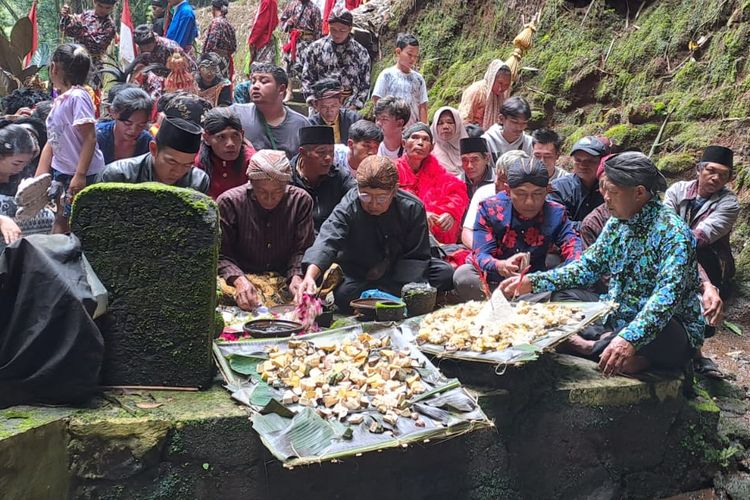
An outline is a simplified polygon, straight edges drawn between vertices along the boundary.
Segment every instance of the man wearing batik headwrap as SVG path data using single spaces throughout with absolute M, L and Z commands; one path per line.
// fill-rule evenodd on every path
M 183 91 L 168 93 L 162 95 L 157 102 L 157 116 L 156 121 L 151 129 L 152 135 L 156 135 L 162 122 L 165 117 L 180 118 L 200 126 L 205 116 L 212 107 L 208 101 L 193 94 Z
M 361 119 L 360 115 L 356 112 L 342 106 L 342 87 L 340 82 L 331 78 L 326 78 L 316 82 L 313 86 L 313 98 L 310 102 L 315 111 L 309 118 L 311 125 L 325 125 L 331 127 L 334 132 L 334 140 L 335 144 L 347 144 L 349 136 L 349 130 L 352 124 Z
M 302 57 L 310 44 L 322 36 L 322 14 L 319 8 L 310 0 L 289 0 L 280 17 L 282 30 L 288 34 L 288 41 L 283 46 L 284 58 L 287 65 L 287 71 L 290 76 L 299 76 L 302 71 Z M 290 88 L 287 97 L 291 98 L 291 90 Z
M 144 65 L 158 64 L 162 66 L 166 67 L 168 61 L 173 54 L 177 53 L 188 61 L 188 67 L 189 71 L 196 71 L 195 61 L 174 41 L 154 33 L 152 26 L 147 24 L 143 24 L 136 27 L 133 34 L 133 40 L 137 47 L 139 55 L 144 55 L 142 61 Z
M 244 139 L 244 134 L 239 117 L 227 108 L 215 108 L 207 113 L 203 121 L 203 140 L 199 154 L 196 158 L 196 165 L 209 175 L 210 181 L 209 195 L 214 199 L 229 189 L 244 185 L 247 181 L 247 170 L 249 162 L 255 150 L 249 142 Z
M 314 233 L 312 214 L 313 200 L 305 191 L 289 184 L 292 177 L 291 164 L 282 151 L 262 150 L 254 154 L 250 160 L 247 172 L 249 183 L 226 191 L 217 199 L 221 220 L 222 239 L 219 263 L 219 275 L 222 288 L 243 310 L 250 310 L 260 305 L 272 306 L 288 302 L 297 292 L 302 282 L 302 272 L 301 263 L 304 252 L 313 243 Z
M 728 238 L 741 210 L 735 193 L 726 187 L 733 175 L 733 150 L 722 146 L 712 145 L 706 148 L 697 167 L 697 179 L 692 181 L 682 181 L 674 183 L 666 191 L 664 203 L 678 214 L 690 227 L 697 241 L 697 259 L 708 279 L 703 281 L 704 297 L 704 314 L 711 304 L 707 307 L 705 297 L 712 287 L 721 297 L 726 298 L 730 291 L 731 281 L 735 271 L 735 264 Z M 717 365 L 710 359 L 698 352 L 695 362 L 695 371 L 710 376 L 719 377 L 723 376 Z M 719 321 L 720 314 L 705 316 L 710 326 L 706 331 L 707 338 L 715 334 L 715 326 Z
M 329 35 L 311 43 L 302 56 L 303 65 L 301 79 L 303 93 L 309 105 L 316 98 L 315 83 L 326 77 L 336 77 L 340 83 L 342 92 L 341 98 L 345 107 L 356 111 L 363 107 L 368 98 L 370 90 L 370 57 L 368 51 L 351 36 L 353 24 L 353 16 L 348 10 L 341 8 L 333 10 L 328 19 L 330 30 Z
M 198 63 L 198 72 L 196 76 L 196 82 L 198 85 L 198 95 L 211 103 L 213 107 L 220 106 L 228 106 L 232 104 L 232 99 L 233 93 L 231 81 L 224 77 L 221 69 L 222 61 L 221 57 L 217 54 L 210 52 L 208 53 L 203 53 Z
M 335 262 L 340 265 L 344 275 L 343 283 L 334 291 L 335 304 L 344 312 L 350 312 L 349 302 L 360 297 L 362 291 L 373 287 L 399 296 L 402 285 L 412 282 L 428 282 L 443 292 L 452 288 L 453 269 L 448 264 L 430 256 L 430 239 L 424 206 L 416 197 L 399 189 L 398 170 L 389 158 L 378 156 L 371 156 L 363 160 L 356 173 L 357 188 L 349 191 L 321 228 L 313 246 L 307 250 L 303 259 L 306 275 L 297 297 L 299 301 L 304 293 L 315 293 L 317 279 Z
M 347 192 L 357 185 L 348 170 L 333 166 L 334 145 L 332 128 L 325 126 L 310 126 L 299 129 L 299 153 L 291 159 L 292 171 L 292 183 L 308 192 L 314 200 L 314 207 L 313 216 L 316 232 Z
M 116 161 L 106 166 L 99 176 L 96 182 L 121 182 L 128 183 L 159 182 L 177 187 L 190 188 L 206 194 L 209 188 L 209 179 L 206 173 L 194 166 L 195 156 L 200 147 L 202 130 L 198 125 L 180 118 L 167 117 L 163 120 L 155 139 L 149 144 L 149 153 L 133 158 Z
M 611 156 L 605 163 L 606 187 L 604 198 L 612 215 L 596 242 L 585 251 L 579 260 L 546 272 L 508 278 L 499 285 L 506 296 L 547 291 L 552 292 L 563 291 L 574 300 L 607 300 L 619 305 L 597 332 L 589 331 L 586 339 L 580 336 L 573 336 L 567 346 L 580 355 L 599 357 L 599 368 L 607 375 L 636 373 L 651 368 L 681 368 L 690 360 L 695 349 L 701 347 L 705 325 L 701 311 L 699 278 L 697 269 L 694 238 L 687 224 L 659 200 L 658 193 L 666 190 L 666 181 L 651 160 L 641 153 L 628 152 Z M 605 273 L 610 275 L 607 294 L 600 296 L 577 289 L 594 285 Z
M 431 130 L 426 124 L 418 122 L 405 130 L 403 134 L 404 154 L 399 160 L 397 164 L 401 188 L 415 195 L 424 203 L 431 232 L 440 243 L 447 244 L 457 243 L 461 227 L 461 222 L 469 202 L 465 185 L 459 179 L 447 172 L 432 153 L 433 139 Z
M 482 300 L 484 296 L 482 283 L 484 279 L 492 289 L 504 278 L 523 272 L 527 264 L 533 272 L 546 270 L 545 259 L 551 247 L 556 244 L 561 250 L 561 255 L 566 262 L 571 262 L 580 257 L 582 250 L 581 241 L 567 218 L 564 206 L 546 200 L 549 178 L 545 163 L 532 158 L 519 158 L 509 165 L 503 194 L 499 194 L 480 202 L 474 224 L 473 243 L 473 254 L 465 264 L 458 268 L 454 277 L 454 284 L 460 300 Z M 529 254 L 530 260 L 526 265 L 524 254 Z

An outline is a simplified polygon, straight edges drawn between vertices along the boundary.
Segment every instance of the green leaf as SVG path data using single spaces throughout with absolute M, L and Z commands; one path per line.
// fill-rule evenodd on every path
M 251 394 L 249 400 L 251 404 L 257 406 L 261 407 L 265 407 L 273 400 L 275 395 L 273 389 L 269 385 L 264 382 L 261 382 L 256 385 Z
M 291 424 L 291 420 L 289 418 L 285 418 L 275 413 L 269 413 L 267 414 L 255 415 L 252 419 L 252 425 L 258 434 L 263 435 L 271 434 L 283 430 Z
M 300 457 L 320 455 L 332 442 L 336 435 L 332 426 L 318 415 L 315 411 L 310 408 L 306 408 L 296 415 L 292 421 L 292 425 L 279 435 L 279 438 L 289 442 L 291 449 Z
M 235 354 L 229 358 L 229 363 L 232 370 L 243 375 L 254 376 L 258 375 L 257 369 L 258 365 L 268 359 L 268 356 L 260 354 L 251 356 Z
M 736 335 L 741 336 L 743 335 L 743 331 L 740 326 L 734 323 L 725 320 L 723 325 L 727 330 Z
M 32 41 L 33 25 L 28 17 L 21 17 L 12 28 L 10 41 L 16 56 L 19 60 L 23 59 L 32 49 Z
M 208 471 L 210 467 L 210 464 L 208 463 L 203 463 L 202 466 L 204 470 Z

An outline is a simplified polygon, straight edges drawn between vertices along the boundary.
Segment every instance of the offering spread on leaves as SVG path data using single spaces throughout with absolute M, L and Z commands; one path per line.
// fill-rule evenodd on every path
M 584 318 L 580 308 L 570 305 L 555 303 L 544 303 L 534 304 L 526 302 L 520 302 L 513 307 L 513 314 L 502 321 L 482 321 L 480 314 L 485 304 L 480 302 L 468 302 L 439 310 L 427 316 L 422 320 L 416 339 L 419 345 L 430 344 L 443 347 L 447 352 L 462 351 L 470 351 L 482 353 L 490 351 L 498 351 L 514 346 L 531 343 L 547 334 L 552 329 L 580 324 Z
M 269 359 L 258 365 L 257 371 L 262 380 L 274 388 L 283 390 L 282 404 L 287 405 L 297 404 L 313 408 L 323 418 L 344 421 L 355 425 L 363 422 L 365 416 L 362 410 L 376 409 L 390 425 L 395 425 L 399 416 L 413 419 L 417 426 L 425 426 L 418 414 L 409 408 L 410 399 L 425 392 L 427 388 L 417 370 L 421 362 L 411 357 L 409 347 L 399 349 L 391 345 L 390 336 L 376 338 L 364 332 L 354 337 L 338 342 L 321 340 L 316 343 L 304 340 L 294 339 L 288 341 L 288 349 L 280 349 L 278 345 L 269 346 L 267 350 Z M 369 430 L 376 433 L 379 427 L 377 421 L 373 421 Z

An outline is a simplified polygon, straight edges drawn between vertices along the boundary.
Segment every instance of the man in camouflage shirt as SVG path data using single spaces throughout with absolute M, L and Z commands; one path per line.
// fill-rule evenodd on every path
M 361 109 L 368 98 L 370 87 L 370 58 L 366 49 L 351 37 L 353 18 L 352 13 L 344 9 L 337 9 L 332 11 L 329 17 L 330 35 L 311 43 L 302 57 L 303 68 L 301 81 L 302 85 L 302 90 L 308 103 L 313 99 L 313 84 L 326 77 L 339 79 L 343 88 L 344 106 L 354 111 Z
M 299 75 L 302 70 L 302 57 L 310 44 L 322 36 L 322 17 L 320 9 L 310 0 L 291 0 L 284 9 L 280 17 L 282 29 L 289 34 L 288 42 L 283 47 L 285 61 L 287 65 L 287 72 L 290 77 Z M 291 85 L 287 97 L 291 98 Z
M 89 53 L 92 59 L 90 83 L 97 89 L 101 83 L 98 73 L 102 68 L 102 59 L 116 34 L 116 29 L 111 14 L 114 9 L 115 0 L 95 0 L 94 8 L 77 15 L 70 13 L 70 7 L 66 5 L 62 8 L 60 22 L 60 29 L 77 43 L 83 45 Z

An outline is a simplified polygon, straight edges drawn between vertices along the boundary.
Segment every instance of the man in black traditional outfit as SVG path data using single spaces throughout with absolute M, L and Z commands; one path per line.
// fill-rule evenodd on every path
M 343 312 L 348 312 L 350 301 L 357 299 L 364 290 L 374 287 L 399 296 L 403 284 L 426 281 L 442 291 L 452 288 L 453 270 L 449 264 L 431 257 L 429 233 L 424 205 L 415 196 L 398 189 L 398 170 L 390 159 L 379 156 L 370 156 L 363 161 L 356 173 L 357 189 L 349 192 L 322 226 L 315 242 L 306 252 L 302 261 L 307 273 L 297 293 L 298 302 L 305 293 L 315 293 L 317 279 L 335 262 L 342 266 L 344 281 L 334 292 L 335 303 Z
M 149 144 L 149 154 L 110 163 L 100 175 L 97 182 L 122 182 L 129 183 L 158 182 L 179 187 L 190 188 L 203 193 L 208 193 L 210 182 L 206 173 L 194 166 L 195 156 L 200 149 L 202 129 L 197 125 L 180 118 L 165 117 L 154 140 Z
M 347 192 L 357 185 L 348 170 L 333 166 L 334 142 L 333 128 L 326 126 L 310 126 L 299 129 L 299 153 L 291 159 L 292 171 L 292 184 L 301 188 L 308 192 L 314 201 L 313 217 L 316 232 L 320 230 L 322 225 Z

